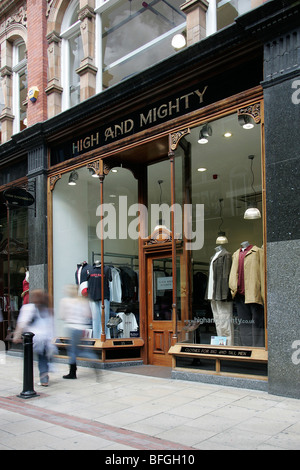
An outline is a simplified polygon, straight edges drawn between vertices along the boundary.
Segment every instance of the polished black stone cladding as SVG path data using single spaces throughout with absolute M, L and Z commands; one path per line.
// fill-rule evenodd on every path
M 267 242 L 275 242 L 285 240 L 295 240 L 300 238 L 299 209 L 299 186 L 300 134 L 299 130 L 300 118 L 300 90 L 300 71 L 300 28 L 280 36 L 265 45 L 264 69 L 265 75 L 264 87 L 265 129 L 266 186 L 267 214 Z

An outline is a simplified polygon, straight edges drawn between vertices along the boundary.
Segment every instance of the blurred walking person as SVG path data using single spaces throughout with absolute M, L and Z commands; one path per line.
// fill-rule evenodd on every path
M 65 322 L 67 331 L 67 335 L 70 339 L 69 356 L 69 368 L 70 366 L 69 374 L 63 376 L 64 379 L 76 379 L 77 377 L 76 373 L 77 367 L 77 356 L 83 356 L 92 359 L 97 359 L 96 354 L 91 351 L 85 351 L 80 348 L 79 347 L 80 342 L 84 335 L 86 329 L 90 328 L 92 316 L 88 300 L 85 298 L 78 295 L 78 287 L 75 285 L 67 285 L 65 289 L 66 296 L 61 299 L 59 307 L 59 315 Z
M 48 386 L 49 380 L 49 366 L 56 348 L 53 343 L 54 333 L 54 327 L 53 312 L 49 304 L 49 296 L 44 290 L 34 290 L 30 292 L 29 303 L 23 305 L 20 310 L 16 327 L 13 338 L 13 342 L 16 343 L 21 341 L 21 337 L 24 332 L 30 332 L 34 333 L 33 342 L 33 351 L 38 355 L 38 364 L 40 379 L 39 385 Z

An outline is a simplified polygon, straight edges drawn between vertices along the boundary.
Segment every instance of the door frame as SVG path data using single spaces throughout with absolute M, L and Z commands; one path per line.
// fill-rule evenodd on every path
M 173 310 L 171 304 L 171 318 L 168 320 L 154 320 L 153 287 L 153 263 L 154 261 L 168 258 L 172 264 L 172 251 L 152 254 L 147 256 L 146 263 L 146 278 L 147 276 L 146 289 L 147 304 L 146 313 L 147 341 L 147 350 L 149 363 L 155 365 L 172 367 L 172 357 L 167 355 L 172 343 L 172 338 L 174 334 Z
M 144 289 L 145 309 L 144 324 L 145 352 L 147 359 L 147 363 L 152 364 L 149 349 L 149 325 L 152 321 L 149 321 L 149 315 L 153 311 L 149 312 L 149 274 L 148 270 L 150 264 L 152 267 L 152 259 L 170 258 L 172 262 L 172 241 L 165 239 L 153 244 L 144 244 L 144 256 L 145 278 Z M 171 345 L 177 344 L 177 330 L 180 331 L 186 317 L 188 308 L 188 297 L 186 287 L 187 283 L 186 274 L 184 253 L 182 240 L 176 240 L 176 257 L 179 257 L 180 261 L 181 287 L 181 320 L 174 319 L 174 309 L 172 309 L 172 316 L 171 320 L 172 326 L 172 336 L 170 337 Z M 171 355 L 170 357 L 170 361 L 169 365 L 171 366 Z M 172 264 L 172 275 L 173 273 L 173 262 Z

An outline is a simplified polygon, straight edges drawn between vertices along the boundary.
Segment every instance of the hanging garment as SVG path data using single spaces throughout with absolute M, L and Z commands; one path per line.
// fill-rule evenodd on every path
M 112 281 L 110 281 L 110 301 L 121 303 L 122 301 L 122 288 L 121 281 L 120 272 L 117 268 L 113 267 L 112 266 L 111 271 Z
M 117 314 L 122 320 L 122 324 L 121 322 L 118 326 L 118 330 L 123 330 L 120 336 L 121 337 L 125 338 L 129 338 L 130 336 L 130 332 L 133 331 L 137 331 L 138 329 L 138 325 L 134 313 L 132 313 L 118 312 Z

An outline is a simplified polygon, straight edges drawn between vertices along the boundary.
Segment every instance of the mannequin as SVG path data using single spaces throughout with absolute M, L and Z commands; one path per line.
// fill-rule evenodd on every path
M 233 301 L 232 303 L 229 287 L 229 275 L 232 262 L 231 254 L 221 245 L 215 248 L 215 253 L 210 262 L 209 276 L 206 299 L 210 301 L 218 337 L 219 336 L 225 336 L 227 339 L 227 345 L 234 345 L 233 314 Z
M 264 271 L 263 250 L 255 245 L 251 245 L 248 241 L 243 241 L 239 249 L 233 254 L 232 261 L 232 266 L 229 278 L 229 286 L 236 305 L 238 318 L 239 328 L 242 345 L 247 346 L 264 347 L 264 311 L 263 307 L 264 299 Z
M 97 260 L 94 264 L 88 271 L 87 279 L 88 283 L 88 294 L 90 301 L 90 305 L 92 313 L 93 333 L 93 338 L 100 338 L 102 331 L 101 313 L 102 307 L 102 287 L 101 289 L 102 269 L 101 262 Z M 106 338 L 109 339 L 110 337 L 110 330 L 107 326 L 110 314 L 110 286 L 109 284 L 112 280 L 111 269 L 107 266 L 103 266 L 104 284 L 104 295 L 105 317 L 105 330 Z
M 23 300 L 22 305 L 28 304 L 29 302 L 29 273 L 28 269 L 26 269 L 24 281 L 23 279 L 23 290 L 21 296 Z
M 88 272 L 91 267 L 86 261 L 77 264 L 77 268 L 75 274 L 75 281 L 76 283 L 79 287 L 79 295 L 85 297 L 89 296 L 88 295 L 88 284 L 87 280 Z

